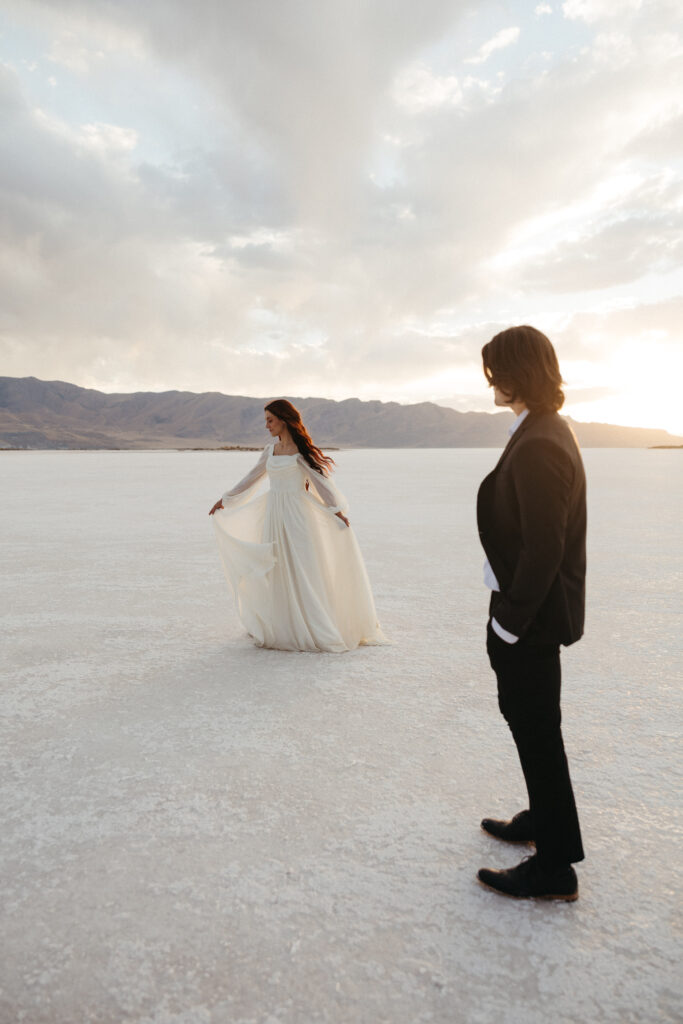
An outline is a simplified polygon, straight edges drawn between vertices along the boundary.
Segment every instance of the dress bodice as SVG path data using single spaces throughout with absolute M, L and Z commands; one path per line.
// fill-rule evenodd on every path
M 301 492 L 304 488 L 304 477 L 298 462 L 298 453 L 290 455 L 269 455 L 267 462 L 267 471 L 270 487 L 272 491 Z
M 270 490 L 279 493 L 299 494 L 303 493 L 312 500 L 318 500 L 330 515 L 336 515 L 340 512 L 347 514 L 348 506 L 344 497 L 327 475 L 312 469 L 299 453 L 275 455 L 272 444 L 265 447 L 257 463 L 241 481 L 230 490 L 225 492 L 221 499 L 225 509 L 235 510 L 248 502 L 265 476 L 269 479 Z

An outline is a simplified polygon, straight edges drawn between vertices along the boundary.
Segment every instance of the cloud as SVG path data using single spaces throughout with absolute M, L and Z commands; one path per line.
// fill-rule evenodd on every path
M 207 1 L 191 6 L 178 2 L 161 5 L 123 3 L 113 14 L 124 24 L 134 21 L 147 49 L 204 83 L 225 110 L 260 149 L 262 161 L 275 163 L 283 187 L 299 218 L 341 224 L 358 201 L 364 178 L 364 163 L 372 144 L 375 120 L 387 88 L 407 57 L 455 22 L 466 4 L 443 0 L 427 0 L 417 7 L 406 0 L 348 7 L 308 0 L 295 5 L 227 4 Z M 80 11 L 94 7 L 111 12 L 110 4 L 75 4 Z
M 463 98 L 463 90 L 458 78 L 454 75 L 438 76 L 422 64 L 405 69 L 394 82 L 392 92 L 396 103 L 410 113 L 418 113 L 445 105 L 459 106 Z
M 618 394 L 618 389 L 608 386 L 591 387 L 565 387 L 564 389 L 567 402 L 573 404 L 588 404 L 612 397 Z
M 94 150 L 107 155 L 119 152 L 129 152 L 135 148 L 138 141 L 138 133 L 133 129 L 101 122 L 82 125 L 82 139 L 84 144 Z
M 520 32 L 519 27 L 513 26 L 502 30 L 480 47 L 478 53 L 473 57 L 467 58 L 466 63 L 473 64 L 477 64 L 484 63 L 495 52 L 505 48 L 517 42 Z
M 568 318 L 564 325 L 556 330 L 555 335 L 567 358 L 573 360 L 589 360 L 597 347 L 609 356 L 617 356 L 625 339 L 632 341 L 656 337 L 659 343 L 669 346 L 673 350 L 680 347 L 680 325 L 683 321 L 683 296 L 674 296 L 655 303 L 625 302 L 621 308 L 610 309 L 600 312 L 580 312 Z
M 642 4 L 642 0 L 621 0 L 617 3 L 613 0 L 567 0 L 562 5 L 562 10 L 565 17 L 572 20 L 580 20 L 590 24 L 604 20 L 621 20 L 627 15 L 640 11 Z
M 48 57 L 50 61 L 72 72 L 82 75 L 87 74 L 92 68 L 94 63 L 103 59 L 105 55 L 102 49 L 93 50 L 82 44 L 77 33 L 64 30 L 53 42 Z
M 667 176 L 656 175 L 619 201 L 599 212 L 593 225 L 584 233 L 576 232 L 545 251 L 533 255 L 522 272 L 523 280 L 528 286 L 557 292 L 568 291 L 573 292 L 608 288 L 640 279 L 648 274 L 664 272 L 680 266 L 683 249 L 683 182 L 671 182 Z

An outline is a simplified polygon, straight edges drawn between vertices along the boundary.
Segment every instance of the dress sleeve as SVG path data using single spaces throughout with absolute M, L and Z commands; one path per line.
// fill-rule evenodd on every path
M 325 507 L 328 512 L 336 516 L 340 511 L 343 515 L 348 515 L 349 507 L 346 498 L 329 477 L 311 468 L 300 454 L 297 461 L 310 487 L 309 495 L 313 491 L 312 500 L 317 500 Z
M 272 445 L 266 445 L 258 461 L 241 481 L 237 483 L 234 487 L 223 494 L 221 499 L 225 508 L 237 508 L 248 501 L 259 483 L 266 474 L 266 465 L 268 457 L 272 449 Z

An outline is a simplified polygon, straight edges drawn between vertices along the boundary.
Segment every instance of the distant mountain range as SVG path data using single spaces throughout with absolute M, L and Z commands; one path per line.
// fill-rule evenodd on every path
M 157 393 L 108 394 L 58 381 L 44 382 L 33 377 L 21 378 L 0 377 L 0 448 L 61 449 L 131 449 L 216 448 L 224 446 L 262 446 L 265 442 L 263 407 L 266 400 L 218 393 L 165 392 Z M 411 405 L 352 399 L 342 401 L 292 397 L 317 443 L 324 446 L 393 448 L 462 447 L 500 447 L 507 439 L 507 429 L 512 421 L 509 413 L 460 412 L 427 402 Z M 570 421 L 583 447 L 640 447 L 681 444 L 683 440 L 662 430 Z

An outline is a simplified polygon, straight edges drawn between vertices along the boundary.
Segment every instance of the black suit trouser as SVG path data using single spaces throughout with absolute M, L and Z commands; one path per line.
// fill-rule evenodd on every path
M 534 645 L 521 639 L 516 644 L 508 644 L 497 636 L 489 623 L 487 633 L 487 650 L 491 665 L 497 677 L 499 707 L 508 724 L 516 744 L 528 792 L 533 831 L 539 860 L 549 866 L 564 865 L 584 859 L 579 822 L 562 738 L 560 701 L 561 679 L 559 645 L 551 644 Z

